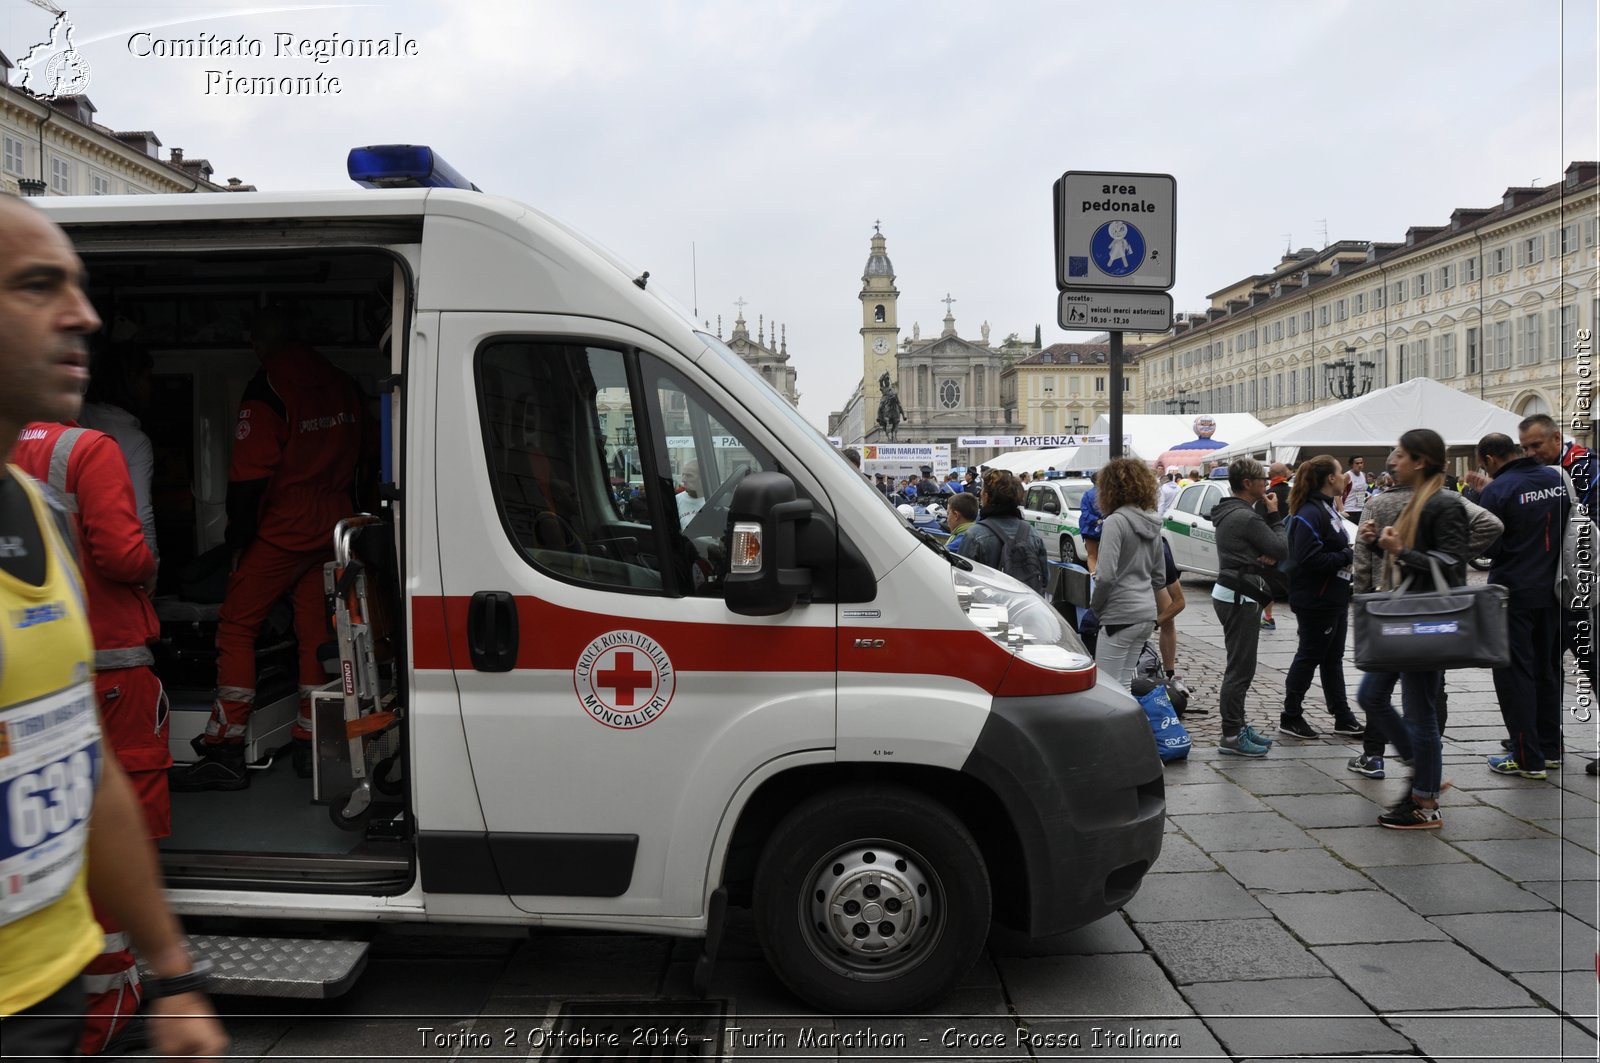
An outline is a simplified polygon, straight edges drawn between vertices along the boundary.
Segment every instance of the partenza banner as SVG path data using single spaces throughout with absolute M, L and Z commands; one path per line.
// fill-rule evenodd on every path
M 1103 445 L 1109 443 L 1110 435 L 1049 435 L 1027 436 L 982 436 L 958 437 L 957 446 L 963 448 L 1000 448 L 1004 449 L 1053 448 L 1087 445 Z

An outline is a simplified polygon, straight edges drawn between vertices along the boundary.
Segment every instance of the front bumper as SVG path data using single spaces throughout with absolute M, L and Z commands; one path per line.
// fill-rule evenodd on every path
M 1145 714 L 1129 697 L 1101 684 L 1088 691 L 1060 696 L 997 699 L 963 770 L 986 785 L 999 797 L 1018 833 L 1027 870 L 1027 927 L 1018 927 L 1036 938 L 1070 931 L 1117 910 L 1130 900 L 1161 849 L 1165 811 L 1163 770 Z

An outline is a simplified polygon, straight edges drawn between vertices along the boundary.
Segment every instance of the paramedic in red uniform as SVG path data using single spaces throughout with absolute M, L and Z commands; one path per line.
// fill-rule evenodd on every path
M 73 517 L 93 644 L 97 695 L 103 731 L 132 782 L 144 813 L 151 840 L 170 835 L 170 802 L 165 771 L 173 764 L 168 746 L 166 702 L 149 647 L 159 636 L 159 624 L 146 589 L 158 565 L 145 539 L 126 458 L 113 437 L 68 423 L 35 422 L 24 427 L 12 455 L 12 463 L 41 482 L 48 483 Z M 88 1000 L 80 1052 L 96 1055 L 136 1014 L 143 996 L 134 958 L 122 927 L 98 904 L 94 913 L 105 934 L 104 948 L 82 973 Z
M 276 309 L 257 314 L 251 337 L 262 368 L 245 388 L 236 428 L 229 475 L 227 541 L 237 559 L 219 616 L 217 690 L 211 718 L 196 745 L 203 759 L 173 771 L 170 784 L 175 791 L 238 790 L 250 784 L 244 762 L 245 729 L 255 701 L 257 636 L 272 606 L 286 594 L 292 594 L 299 660 L 300 710 L 293 732 L 295 768 L 303 777 L 310 777 L 310 692 L 327 681 L 316 651 L 329 637 L 323 590 L 323 565 L 333 559 L 332 534 L 337 522 L 355 512 L 354 489 L 362 438 L 362 399 L 355 381 L 297 338 L 287 315 Z

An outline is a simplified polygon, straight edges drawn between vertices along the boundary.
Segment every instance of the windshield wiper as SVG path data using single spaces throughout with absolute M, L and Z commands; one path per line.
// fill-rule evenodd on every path
M 920 540 L 949 562 L 954 567 L 967 571 L 971 571 L 973 566 L 970 560 L 960 555 L 948 551 L 941 540 L 929 532 L 911 525 L 911 529 Z

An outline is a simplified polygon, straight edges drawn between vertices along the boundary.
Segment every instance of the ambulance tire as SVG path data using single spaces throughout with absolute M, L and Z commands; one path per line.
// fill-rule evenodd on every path
M 854 787 L 821 793 L 796 807 L 775 829 L 763 850 L 753 886 L 757 936 L 770 965 L 790 989 L 813 1006 L 828 1012 L 904 1013 L 922 1010 L 953 991 L 984 949 L 991 917 L 990 881 L 979 847 L 963 823 L 939 802 L 908 788 L 884 785 Z

